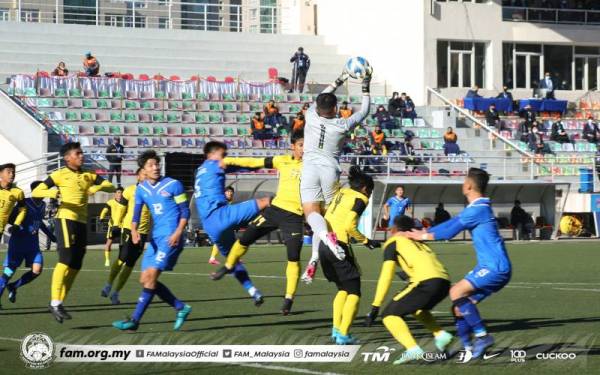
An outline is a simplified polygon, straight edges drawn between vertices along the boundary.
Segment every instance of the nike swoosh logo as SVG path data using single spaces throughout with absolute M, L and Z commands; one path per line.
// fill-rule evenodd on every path
M 291 236 L 297 236 L 303 234 L 301 233 L 291 233 Z
M 502 353 L 498 353 L 490 355 L 484 354 L 483 359 L 485 360 L 493 358 L 500 355 Z

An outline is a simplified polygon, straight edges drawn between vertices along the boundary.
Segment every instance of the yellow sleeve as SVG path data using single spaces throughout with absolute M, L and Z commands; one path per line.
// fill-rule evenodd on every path
M 378 307 L 382 304 L 384 299 L 388 292 L 392 282 L 394 274 L 395 266 L 395 262 L 391 260 L 388 260 L 383 262 L 381 269 L 380 274 L 377 285 L 375 296 L 372 305 Z
M 265 158 L 261 158 L 239 157 L 226 157 L 224 160 L 225 165 L 228 166 L 238 167 L 245 168 L 264 168 L 265 162 Z
M 17 194 L 17 198 L 18 202 L 17 205 L 18 209 L 18 213 L 14 221 L 15 226 L 16 225 L 21 225 L 25 218 L 27 213 L 27 209 L 24 203 L 24 198 L 25 200 L 24 194 L 22 190 L 19 190 Z
M 106 205 L 104 206 L 100 214 L 100 220 L 104 220 L 106 217 L 110 212 L 110 206 Z
M 99 191 L 102 191 L 108 193 L 113 193 L 116 189 L 116 187 L 110 182 L 98 176 L 96 179 L 95 184 L 88 189 L 89 193 L 93 194 Z
M 274 156 L 272 162 L 273 168 L 279 170 L 280 166 L 281 168 L 281 163 L 282 159 L 284 156 Z
M 359 217 L 357 213 L 351 210 L 346 217 L 346 231 L 350 237 L 354 238 L 357 242 L 364 243 L 368 240 L 358 229 L 358 221 Z
M 59 191 L 58 189 L 53 189 L 44 182 L 44 183 L 39 184 L 31 193 L 32 198 L 47 198 L 56 199 L 58 195 Z

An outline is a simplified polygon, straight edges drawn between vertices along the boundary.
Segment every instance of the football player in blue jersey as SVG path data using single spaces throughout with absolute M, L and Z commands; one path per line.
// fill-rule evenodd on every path
M 12 231 L 8 246 L 8 251 L 4 263 L 4 271 L 0 279 L 0 297 L 6 287 L 8 291 L 8 300 L 13 303 L 16 302 L 17 289 L 27 284 L 35 279 L 41 274 L 43 266 L 43 258 L 40 248 L 38 231 L 40 230 L 53 242 L 57 242 L 54 233 L 53 235 L 42 220 L 45 214 L 46 206 L 42 198 L 25 198 L 26 216 L 20 225 L 13 225 L 11 228 Z M 30 270 L 25 273 L 17 280 L 11 283 L 8 282 L 23 261 Z M 9 223 L 14 223 L 16 217 L 19 212 L 15 207 L 9 219 Z M 41 181 L 35 181 L 30 184 L 31 191 L 41 183 Z
M 449 293 L 453 306 L 452 310 L 454 315 L 457 332 L 466 350 L 472 351 L 473 357 L 477 358 L 483 355 L 487 349 L 494 344 L 494 339 L 487 331 L 476 305 L 492 294 L 502 289 L 510 280 L 512 267 L 492 209 L 490 199 L 484 196 L 489 180 L 489 175 L 486 171 L 472 167 L 468 172 L 462 187 L 462 192 L 469 204 L 459 215 L 443 223 L 426 230 L 414 230 L 405 234 L 410 238 L 417 240 L 448 240 L 454 237 L 462 231 L 470 230 L 477 259 L 477 265 L 460 281 L 452 286 Z
M 256 217 L 260 211 L 270 205 L 270 197 L 250 200 L 235 204 L 230 204 L 225 197 L 225 174 L 245 169 L 255 169 L 264 167 L 264 158 L 227 158 L 227 146 L 222 142 L 212 141 L 205 144 L 204 151 L 206 159 L 196 172 L 195 181 L 195 190 L 194 194 L 196 206 L 205 231 L 213 243 L 217 245 L 219 252 L 226 258 L 236 240 L 234 229 L 239 226 L 247 223 Z M 252 298 L 256 306 L 260 306 L 264 301 L 261 293 L 253 284 L 244 265 L 239 262 L 233 268 L 231 272 L 238 281 L 246 290 Z
M 396 219 L 394 218 L 404 215 L 407 210 L 410 210 L 412 203 L 408 197 L 404 197 L 404 186 L 398 186 L 395 190 L 395 195 L 389 198 L 384 205 L 384 210 L 383 219 L 388 220 L 388 226 L 391 227 Z
M 182 236 L 190 216 L 189 203 L 181 181 L 160 175 L 160 159 L 154 150 L 143 152 L 138 159 L 139 167 L 143 169 L 146 179 L 138 185 L 135 195 L 134 215 L 131 226 L 131 236 L 134 244 L 140 243 L 141 237 L 138 230 L 143 206 L 147 206 L 152 217 L 153 227 L 150 240 L 142 260 L 140 281 L 143 287 L 134 312 L 128 320 L 114 321 L 113 325 L 116 329 L 134 331 L 138 328 L 141 318 L 155 295 L 173 307 L 177 311 L 173 330 L 180 330 L 192 308 L 175 297 L 171 291 L 162 283 L 158 279 L 161 273 L 173 269 L 183 248 L 184 242 Z

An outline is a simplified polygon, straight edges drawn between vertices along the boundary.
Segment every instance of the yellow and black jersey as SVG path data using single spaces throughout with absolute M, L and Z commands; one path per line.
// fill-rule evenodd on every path
M 24 202 L 24 194 L 21 189 L 11 184 L 6 188 L 0 188 L 0 233 L 2 233 L 15 206 L 18 207 L 19 212 L 14 222 L 15 225 L 20 225 L 26 217 L 26 208 Z
M 349 188 L 342 188 L 333 199 L 331 204 L 326 211 L 325 218 L 331 230 L 336 234 L 338 241 L 348 244 L 351 238 L 354 238 L 357 242 L 364 243 L 368 240 L 357 228 L 358 222 L 360 217 L 368 205 L 369 198 L 362 193 Z
M 273 168 L 279 171 L 279 178 L 277 191 L 275 197 L 271 204 L 282 209 L 299 215 L 303 215 L 303 211 L 300 194 L 300 182 L 302 167 L 302 160 L 297 160 L 291 155 L 282 155 L 278 156 L 265 158 L 265 168 Z
M 127 208 L 127 199 L 122 198 L 120 202 L 115 199 L 111 199 L 107 201 L 100 214 L 100 219 L 104 220 L 108 214 L 109 216 L 109 229 L 113 227 L 121 227 L 121 222 Z
M 449 275 L 445 268 L 430 247 L 423 243 L 399 236 L 393 236 L 385 242 L 383 246 L 384 252 L 384 257 L 373 305 L 374 306 L 380 306 L 384 299 L 391 284 L 396 266 L 400 267 L 407 280 L 412 284 L 417 284 L 429 279 L 440 279 L 449 280 Z
M 135 196 L 137 184 L 126 187 L 123 193 L 123 197 L 127 202 L 127 207 L 121 222 L 121 228 L 131 230 L 131 224 L 133 220 L 134 211 L 135 203 Z M 143 205 L 141 217 L 137 229 L 140 234 L 148 234 L 150 230 L 151 220 L 151 216 L 147 206 Z
M 115 188 L 112 184 L 93 172 L 80 170 L 78 171 L 64 167 L 54 172 L 41 184 L 33 190 L 31 194 L 33 198 L 57 198 L 58 192 L 60 192 L 60 203 L 56 217 L 60 219 L 65 219 L 83 223 L 87 223 L 88 207 L 88 195 L 101 191 L 109 193 L 114 192 Z M 54 187 L 58 189 L 51 189 Z

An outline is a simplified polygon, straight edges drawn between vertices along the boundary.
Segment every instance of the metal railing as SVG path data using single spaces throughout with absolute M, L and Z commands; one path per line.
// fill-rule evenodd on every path
M 518 22 L 522 21 L 529 22 L 549 23 L 560 24 L 579 24 L 600 25 L 600 10 L 561 9 L 538 8 L 528 7 L 519 7 L 503 6 L 502 13 L 502 17 L 504 21 L 514 21 Z
M 78 24 L 136 28 L 183 29 L 214 31 L 267 33 L 281 33 L 281 8 L 277 6 L 221 4 L 197 1 L 149 0 L 96 0 L 94 5 L 65 5 L 63 0 L 0 0 L 0 21 Z

